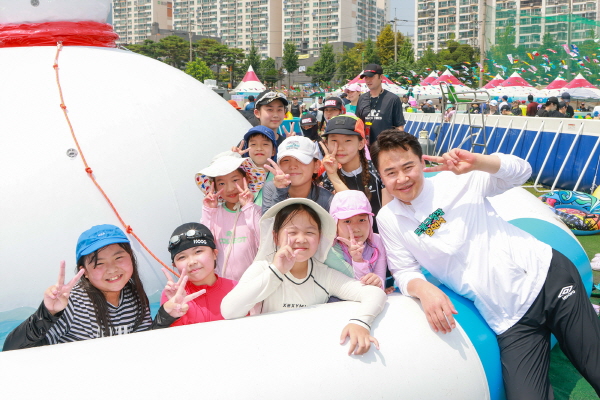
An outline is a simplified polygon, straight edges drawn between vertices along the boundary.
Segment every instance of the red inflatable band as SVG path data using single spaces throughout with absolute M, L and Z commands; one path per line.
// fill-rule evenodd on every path
M 108 24 L 90 21 L 76 22 L 70 22 L 62 21 L 60 22 L 51 22 L 27 24 L 7 25 L 0 25 L 0 47 L 56 46 L 59 41 L 65 46 L 79 46 L 116 47 L 115 41 L 120 37 L 113 30 L 112 26 Z

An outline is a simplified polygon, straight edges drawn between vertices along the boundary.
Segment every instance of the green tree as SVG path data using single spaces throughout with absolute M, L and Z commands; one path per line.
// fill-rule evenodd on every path
M 132 44 L 127 46 L 126 48 L 131 51 L 141 54 L 154 59 L 160 59 L 161 55 L 160 49 L 157 43 L 147 38 L 142 44 Z
M 378 52 L 380 61 L 382 65 L 386 65 L 394 62 L 394 33 L 392 29 L 391 25 L 387 24 L 381 31 L 376 41 L 377 52 Z
M 353 79 L 356 76 L 362 71 L 363 64 L 362 59 L 362 55 L 364 48 L 364 43 L 357 43 L 353 48 L 344 48 L 343 52 L 337 56 L 337 79 L 343 82 Z
M 197 56 L 205 62 L 214 72 L 217 83 L 222 79 L 219 75 L 221 71 L 221 66 L 224 65 L 224 55 L 229 46 L 224 45 L 213 39 L 201 39 L 194 44 L 195 49 Z
M 199 59 L 187 63 L 186 67 L 185 72 L 196 79 L 202 82 L 206 79 L 213 79 L 214 75 L 210 68 L 206 64 L 205 62 Z
M 375 44 L 370 38 L 364 42 L 363 61 L 364 65 L 375 63 L 376 64 L 380 64 L 380 58 Z
M 162 60 L 166 63 L 176 68 L 181 68 L 189 58 L 189 43 L 177 36 L 173 35 L 161 39 L 158 43 L 159 52 Z
M 290 81 L 291 79 L 291 74 L 299 68 L 298 58 L 298 54 L 296 52 L 296 46 L 292 41 L 287 41 L 284 45 L 283 57 L 282 58 L 283 66 L 287 72 L 288 76 L 288 89 L 291 85 Z
M 223 65 L 225 65 L 229 74 L 229 87 L 232 88 L 234 87 L 234 75 L 239 72 L 244 70 L 243 69 L 245 57 L 243 50 L 238 48 L 229 47 L 225 46 L 226 48 L 223 54 Z
M 474 48 L 467 44 L 461 44 L 454 40 L 448 40 L 446 43 L 446 48 L 438 52 L 438 62 L 441 69 L 446 67 L 444 66 L 449 66 L 458 71 L 459 71 L 459 77 L 468 84 L 470 82 L 472 85 L 474 77 L 471 65 L 475 65 L 476 62 L 475 57 L 477 54 Z
M 411 71 L 415 66 L 403 59 L 399 59 L 395 64 L 392 59 L 390 63 L 383 66 L 383 70 L 384 74 L 389 76 L 393 80 L 405 85 L 413 85 L 416 83 Z
M 260 71 L 262 78 L 267 84 L 267 86 L 275 86 L 277 82 L 282 79 L 282 75 L 281 71 L 277 70 L 275 60 L 269 57 L 261 62 L 260 67 Z
M 414 51 L 411 40 L 407 37 L 398 32 L 398 41 L 399 45 L 398 54 L 398 60 L 403 60 L 410 64 L 415 64 Z
M 423 54 L 417 62 L 417 70 L 424 71 L 428 68 L 437 70 L 441 68 L 439 61 L 439 57 L 437 53 L 433 51 L 433 50 L 429 45 Z
M 336 70 L 336 65 L 335 54 L 332 45 L 326 42 L 322 47 L 319 54 L 319 58 L 312 67 L 308 68 L 306 75 L 311 77 L 313 83 L 326 83 L 331 81 L 335 74 Z
M 255 45 L 253 40 L 252 39 L 251 46 L 251 47 L 245 61 L 244 66 L 244 70 L 247 70 L 249 66 L 252 66 L 253 70 L 258 74 L 260 74 L 260 70 L 261 60 L 260 54 L 258 53 L 258 49 Z

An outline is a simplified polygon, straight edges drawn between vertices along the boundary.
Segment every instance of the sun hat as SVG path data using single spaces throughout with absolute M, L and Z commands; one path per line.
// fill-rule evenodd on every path
M 251 192 L 255 193 L 259 191 L 264 183 L 264 173 L 261 180 L 261 176 L 254 174 L 249 174 L 248 171 L 252 170 L 253 166 L 249 158 L 244 158 L 238 153 L 230 151 L 226 151 L 216 155 L 211 161 L 210 165 L 196 173 L 195 178 L 196 184 L 205 196 L 208 194 L 209 187 L 212 187 L 212 182 L 215 177 L 226 175 L 241 167 L 246 173 L 248 181 L 248 187 Z
M 277 161 L 278 163 L 285 157 L 290 156 L 295 158 L 304 164 L 309 164 L 314 158 L 319 159 L 320 155 L 320 152 L 316 144 L 307 137 L 299 136 L 292 136 L 285 139 L 278 147 Z
M 216 250 L 213 233 L 204 225 L 196 222 L 182 224 L 174 230 L 169 240 L 168 251 L 170 252 L 172 262 L 177 254 L 190 248 L 200 246 L 206 246 Z
M 347 92 L 351 91 L 358 92 L 362 92 L 362 89 L 360 85 L 356 83 L 352 83 L 354 84 L 349 84 L 347 88 L 343 91 Z
M 347 219 L 360 214 L 367 214 L 371 216 L 374 216 L 371 205 L 364 192 L 356 190 L 344 190 L 335 194 L 331 202 L 329 211 L 334 220 L 340 220 Z
M 365 132 L 364 125 L 363 121 L 359 118 L 353 115 L 341 115 L 331 118 L 327 124 L 325 132 L 322 135 L 323 138 L 330 134 L 339 134 L 361 136 L 359 137 L 365 138 Z
M 365 76 L 370 77 L 375 76 L 373 75 L 378 74 L 382 75 L 383 74 L 383 70 L 381 66 L 377 64 L 368 64 L 363 71 L 360 76 L 361 79 L 365 77 Z
M 231 105 L 236 109 L 238 110 L 241 109 L 241 108 L 235 100 L 228 100 L 227 102 Z
M 282 209 L 290 205 L 297 204 L 302 204 L 314 210 L 319 217 L 321 224 L 321 236 L 317 251 L 313 257 L 319 261 L 324 262 L 337 234 L 337 228 L 332 216 L 323 208 L 315 202 L 309 199 L 303 198 L 290 198 L 276 204 L 263 214 L 260 220 L 260 232 L 261 236 L 260 245 L 255 260 L 265 260 L 272 261 L 277 250 L 277 246 L 273 239 L 273 230 L 275 217 Z
M 116 226 L 107 224 L 97 225 L 83 232 L 79 237 L 76 248 L 76 262 L 82 257 L 90 254 L 108 245 L 119 243 L 130 243 L 130 241 L 122 230 Z

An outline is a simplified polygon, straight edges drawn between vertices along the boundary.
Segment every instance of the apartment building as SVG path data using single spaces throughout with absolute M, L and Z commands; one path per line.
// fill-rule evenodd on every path
M 324 42 L 357 42 L 369 39 L 375 39 L 385 24 L 389 22 L 389 0 L 328 0 L 324 1 L 306 0 L 173 0 L 169 1 L 155 0 L 113 0 L 113 25 L 121 38 L 119 43 L 142 43 L 151 33 L 152 22 L 158 22 L 161 29 L 172 29 L 176 31 L 190 31 L 198 35 L 220 37 L 223 44 L 248 50 L 253 42 L 263 57 L 281 57 L 283 53 L 283 44 L 287 41 L 294 41 L 302 54 L 316 54 Z

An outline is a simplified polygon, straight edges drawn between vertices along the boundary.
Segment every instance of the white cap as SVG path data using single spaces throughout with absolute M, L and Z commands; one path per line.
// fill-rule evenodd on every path
M 499 103 L 495 100 L 491 100 L 490 103 L 491 106 L 497 106 L 498 104 Z
M 431 105 L 433 104 L 433 101 L 432 100 L 428 100 L 427 103 Z
M 319 158 L 320 153 L 317 147 L 316 143 L 312 142 L 309 138 L 301 136 L 292 136 L 287 138 L 279 145 L 277 155 L 277 163 L 286 156 L 290 156 L 295 158 L 304 164 L 308 164 L 315 158 Z

